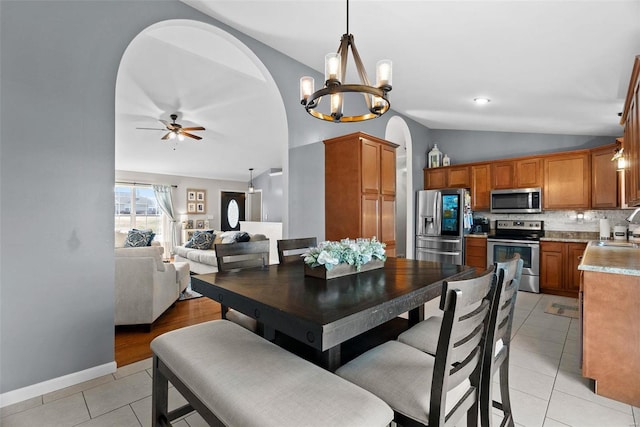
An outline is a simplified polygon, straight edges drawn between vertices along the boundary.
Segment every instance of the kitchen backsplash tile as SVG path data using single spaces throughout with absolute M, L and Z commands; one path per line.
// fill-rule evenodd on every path
M 632 230 L 635 226 L 628 223 L 625 218 L 633 212 L 633 209 L 622 209 L 620 210 L 602 210 L 580 211 L 545 211 L 540 214 L 493 214 L 486 212 L 475 212 L 473 217 L 483 217 L 488 218 L 491 222 L 491 228 L 495 228 L 495 220 L 500 220 L 504 219 L 509 220 L 521 219 L 532 220 L 540 220 L 544 221 L 544 230 L 550 231 L 599 232 L 599 221 L 603 218 L 608 218 L 612 229 L 616 225 L 628 225 Z M 583 219 L 578 219 L 578 213 L 583 213 Z

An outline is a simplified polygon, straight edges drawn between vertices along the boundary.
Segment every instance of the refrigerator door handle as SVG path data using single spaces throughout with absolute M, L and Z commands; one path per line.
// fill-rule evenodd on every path
M 442 192 L 438 192 L 436 197 L 434 199 L 434 216 L 437 220 L 435 224 L 437 235 L 441 235 L 442 225 L 442 214 L 443 214 L 441 209 L 442 203 Z

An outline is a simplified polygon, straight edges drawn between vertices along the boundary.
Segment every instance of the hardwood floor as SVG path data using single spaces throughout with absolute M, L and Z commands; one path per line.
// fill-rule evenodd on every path
M 217 302 L 205 297 L 177 302 L 158 318 L 154 323 L 151 331 L 147 332 L 143 326 L 121 326 L 115 328 L 115 359 L 118 367 L 119 367 L 152 357 L 150 342 L 156 337 L 166 332 L 183 327 L 221 318 L 220 306 Z

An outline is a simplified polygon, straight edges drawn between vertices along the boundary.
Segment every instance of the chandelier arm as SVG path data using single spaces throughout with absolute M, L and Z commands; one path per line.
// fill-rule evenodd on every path
M 347 33 L 342 36 L 341 41 L 340 47 L 337 53 L 340 53 L 341 65 L 341 74 L 342 84 L 346 79 L 346 70 L 348 58 L 349 42 L 350 35 Z
M 365 69 L 363 65 L 362 61 L 354 42 L 353 37 L 351 40 L 351 45 L 352 53 L 358 74 L 363 85 L 371 86 Z

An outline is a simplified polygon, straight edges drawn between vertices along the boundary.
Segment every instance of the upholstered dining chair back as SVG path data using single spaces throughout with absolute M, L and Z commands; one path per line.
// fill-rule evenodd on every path
M 277 247 L 279 262 L 279 264 L 297 262 L 303 262 L 303 258 L 300 256 L 307 250 L 317 246 L 317 237 L 309 237 L 307 238 L 283 239 L 277 241 Z
M 225 244 L 214 244 L 217 263 L 218 271 L 227 271 L 235 269 L 239 269 L 261 267 L 266 267 L 269 263 L 269 239 L 256 241 L 240 242 Z

